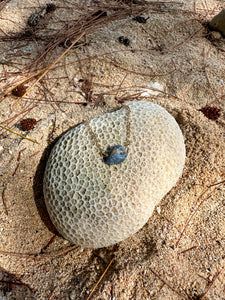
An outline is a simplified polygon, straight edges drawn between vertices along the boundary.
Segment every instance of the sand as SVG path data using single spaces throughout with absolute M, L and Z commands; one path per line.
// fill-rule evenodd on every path
M 33 142 L 2 129 L 0 135 L 0 299 L 86 299 L 112 259 L 112 263 L 91 298 L 101 300 L 155 299 L 172 300 L 181 299 L 225 299 L 225 150 L 225 63 L 225 40 L 218 32 L 209 32 L 206 26 L 207 22 L 222 9 L 223 1 L 209 0 L 181 1 L 177 4 L 173 1 L 161 5 L 158 12 L 147 9 L 140 15 L 147 19 L 145 24 L 132 19 L 138 14 L 131 14 L 121 19 L 101 24 L 88 33 L 80 46 L 61 59 L 55 70 L 50 70 L 36 86 L 21 100 L 10 93 L 0 100 L 0 124 L 37 142 Z M 151 101 L 164 107 L 176 118 L 185 138 L 187 157 L 183 174 L 177 184 L 163 199 L 145 226 L 133 236 L 116 245 L 98 250 L 81 248 L 56 235 L 45 210 L 42 189 L 42 177 L 50 145 L 64 132 L 79 123 L 131 99 L 139 99 Z M 46 41 L 33 41 L 1 40 L 7 35 L 21 32 L 26 28 L 29 15 L 42 9 L 47 1 L 12 0 L 0 3 L 1 14 L 0 23 L 1 32 L 0 47 L 0 90 L 2 94 L 16 82 L 26 78 L 34 72 L 13 73 L 29 65 L 45 46 Z M 56 33 L 66 22 L 76 18 L 87 10 L 99 11 L 100 5 L 97 1 L 90 2 L 81 10 L 78 1 L 54 1 L 57 10 L 44 16 L 35 30 L 35 34 Z M 56 47 L 38 67 L 45 66 L 59 57 L 68 47 Z M 38 121 L 32 130 L 21 131 L 21 119 L 33 118 Z M 129 39 L 129 45 L 119 42 L 121 36 Z M 31 80 L 26 84 L 29 88 L 35 81 Z M 203 113 L 207 105 L 209 114 Z M 85 101 L 87 105 L 77 104 Z

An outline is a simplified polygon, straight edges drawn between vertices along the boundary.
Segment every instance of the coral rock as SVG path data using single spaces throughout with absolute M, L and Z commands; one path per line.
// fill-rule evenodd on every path
M 125 239 L 135 233 L 147 222 L 155 207 L 160 201 L 176 183 L 182 172 L 185 161 L 185 149 L 183 135 L 174 118 L 162 107 L 147 101 L 125 103 L 130 107 L 130 116 L 129 120 L 130 132 L 129 152 L 126 158 L 121 164 L 109 165 L 105 163 L 99 148 L 85 123 L 80 124 L 63 135 L 55 145 L 48 160 L 44 177 L 44 193 L 46 205 L 51 219 L 61 235 L 72 242 L 83 247 L 97 248 L 109 246 Z M 106 113 L 89 120 L 89 124 L 104 151 L 115 144 L 124 145 L 126 140 L 127 114 L 127 109 L 122 107 L 116 111 Z

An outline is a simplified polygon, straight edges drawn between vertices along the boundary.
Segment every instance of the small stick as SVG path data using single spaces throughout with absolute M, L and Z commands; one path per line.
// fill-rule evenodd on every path
M 40 151 L 36 151 L 36 152 L 29 156 L 29 158 L 30 158 L 38 154 Z
M 13 177 L 15 175 L 18 169 L 20 164 L 18 162 L 17 165 L 12 175 Z
M 167 222 L 171 223 L 174 228 L 180 233 L 181 233 L 181 231 L 168 217 L 167 219 L 167 215 L 166 217 L 163 213 L 160 213 L 159 216 L 161 216 L 161 217 L 166 219 L 167 221 Z
M 4 209 L 6 215 L 8 216 L 8 210 L 6 204 L 5 198 L 5 194 L 6 186 L 3 186 L 2 195 L 2 201 Z
M 55 292 L 58 288 L 58 286 L 56 286 L 50 294 L 47 299 L 48 300 L 55 299 L 53 297 L 55 293 Z
M 223 266 L 222 269 L 216 273 L 213 277 L 213 278 L 209 284 L 208 285 L 205 291 L 206 292 L 204 292 L 200 295 L 201 297 L 201 299 L 203 299 L 205 295 L 209 292 L 210 288 L 212 287 L 214 283 L 218 278 L 221 273 L 222 273 L 223 269 Z
M 207 198 L 203 198 L 198 205 L 197 204 L 194 210 L 190 215 L 185 225 L 184 226 L 183 230 L 180 233 L 180 235 L 175 245 L 177 248 L 178 246 L 178 245 L 183 236 L 184 233 L 189 225 L 191 221 L 195 215 L 199 210 L 199 209 L 203 204 L 206 201 L 210 198 L 212 197 L 212 195 L 208 195 L 210 196 L 207 196 Z
M 61 60 L 64 55 L 81 39 L 86 33 L 87 32 L 83 32 L 71 45 L 66 51 L 62 53 L 63 54 L 59 56 L 44 72 L 35 82 L 24 94 L 19 100 L 14 103 L 13 107 L 14 107 L 21 102 L 21 101 L 34 86 L 46 75 L 49 71 L 50 70 L 55 66 L 57 62 Z
M 112 258 L 107 267 L 97 282 L 91 291 L 89 295 L 86 300 L 89 300 L 99 284 L 106 273 L 111 265 L 114 259 L 115 258 Z
M 26 150 L 26 147 L 21 150 L 19 152 L 17 159 L 18 163 L 20 161 L 21 153 Z
M 190 215 L 183 229 L 180 233 L 180 235 L 175 245 L 177 247 L 183 235 L 190 223 L 193 218 L 198 211 L 199 209 L 204 203 L 206 201 L 210 198 L 211 198 L 213 193 L 217 188 L 215 186 L 223 184 L 225 181 L 225 180 L 224 180 L 217 183 L 209 185 L 198 198 L 200 201 L 196 206 L 194 210 Z M 215 187 L 214 188 L 210 194 L 205 198 L 204 197 L 207 192 L 211 187 Z
M 189 248 L 182 251 L 177 254 L 179 255 L 185 253 L 194 249 L 198 247 L 197 246 L 193 246 Z
M 9 284 L 23 286 L 27 287 L 28 289 L 34 292 L 35 290 L 32 288 L 27 284 L 20 281 L 19 282 L 15 282 L 10 280 L 11 281 L 5 280 L 0 280 L 0 283 Z
M 0 128 L 4 129 L 10 132 L 19 136 L 32 142 L 35 143 L 40 144 L 38 142 L 25 136 L 18 133 L 4 126 L 0 125 Z
M 225 183 L 225 180 L 223 180 L 214 184 L 209 185 L 208 188 L 219 185 Z
M 124 74 L 126 75 L 124 77 L 120 83 L 115 96 L 114 98 L 116 99 L 119 92 L 121 88 L 121 87 L 123 84 L 128 74 Z
M 160 280 L 161 280 L 163 284 L 164 284 L 168 287 L 174 292 L 179 295 L 183 300 L 184 296 L 181 292 L 178 291 L 171 285 L 159 275 L 151 268 L 149 268 L 152 273 Z M 185 292 L 183 289 L 182 290 Z
M 42 250 L 46 250 L 55 239 L 56 237 L 56 235 L 53 235 L 46 245 L 42 248 Z

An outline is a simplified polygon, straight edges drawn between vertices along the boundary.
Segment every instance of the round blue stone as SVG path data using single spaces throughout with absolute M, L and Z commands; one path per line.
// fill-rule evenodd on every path
M 116 146 L 112 146 L 108 151 L 108 156 L 104 159 L 105 163 L 110 165 L 115 164 L 119 164 L 123 162 L 127 156 L 127 153 L 125 147 L 121 145 L 114 145 Z

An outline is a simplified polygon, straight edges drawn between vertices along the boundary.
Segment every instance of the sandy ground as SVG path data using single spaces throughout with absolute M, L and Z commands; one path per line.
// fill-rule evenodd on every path
M 92 299 L 120 300 L 137 299 L 196 299 L 225 299 L 225 147 L 225 39 L 218 33 L 208 31 L 205 25 L 222 7 L 223 1 L 210 0 L 180 1 L 176 4 L 162 4 L 160 12 L 145 11 L 140 15 L 149 19 L 144 23 L 134 22 L 132 14 L 121 20 L 114 20 L 93 30 L 79 48 L 73 50 L 60 61 L 61 66 L 52 70 L 21 100 L 10 93 L 0 101 L 0 124 L 39 143 L 34 143 L 2 129 L 0 135 L 0 299 L 86 299 L 113 257 L 111 266 L 93 294 Z M 80 122 L 118 105 L 118 100 L 125 101 L 136 94 L 143 99 L 162 105 L 177 119 L 185 138 L 187 157 L 184 172 L 177 184 L 165 197 L 145 226 L 132 237 L 114 246 L 97 250 L 87 249 L 72 245 L 55 234 L 43 205 L 42 178 L 49 144 L 69 128 Z M 1 93 L 33 72 L 16 75 L 15 72 L 26 67 L 45 45 L 42 41 L 5 41 L 0 40 Z M 1 2 L 1 37 L 24 30 L 28 18 L 31 13 L 40 11 L 46 1 L 11 0 L 7 3 Z M 71 1 L 53 1 L 57 7 L 55 11 L 45 16 L 36 30 L 39 34 L 43 29 L 52 31 L 63 26 L 65 22 L 78 17 L 81 12 L 77 9 L 70 9 L 79 2 Z M 209 119 L 200 109 L 208 105 L 221 111 L 218 120 Z M 33 129 L 25 132 L 21 130 L 21 119 L 35 118 L 37 122 Z M 66 48 L 58 47 L 50 54 L 50 62 L 60 56 Z M 117 39 L 121 36 L 128 38 L 131 44 L 125 45 Z M 98 10 L 99 5 L 96 1 L 88 3 Z M 88 102 L 86 106 L 74 102 Z M 29 81 L 26 86 L 31 86 L 35 81 Z

